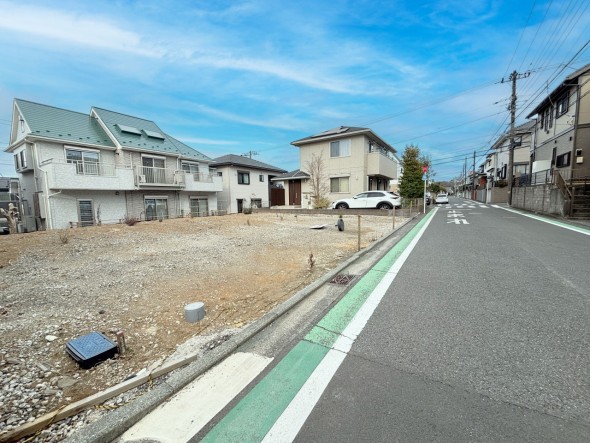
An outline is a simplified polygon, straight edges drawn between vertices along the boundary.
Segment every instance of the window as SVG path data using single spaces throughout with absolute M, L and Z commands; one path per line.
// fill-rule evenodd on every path
M 181 168 L 182 170 L 192 174 L 198 174 L 199 172 L 199 165 L 198 163 L 186 162 L 183 161 L 181 164 Z
M 572 152 L 568 152 L 563 154 L 556 157 L 556 167 L 560 168 L 561 167 L 565 167 L 570 165 L 571 153 Z
M 259 180 L 260 182 L 264 182 L 264 175 L 259 175 Z
M 339 177 L 335 178 L 331 178 L 330 181 L 330 192 L 336 193 L 343 192 L 349 192 L 349 177 Z
M 208 198 L 190 198 L 190 207 L 191 215 L 199 217 L 200 216 L 208 216 Z
M 20 153 L 20 162 L 22 169 L 26 169 L 27 168 L 26 151 L 23 149 Z
M 339 157 L 350 156 L 351 139 L 342 140 L 336 141 L 330 143 L 330 157 Z
M 222 177 L 223 176 L 223 172 L 222 171 L 218 171 L 217 174 L 218 177 Z
M 547 132 L 553 125 L 553 107 L 551 106 L 546 109 L 545 109 L 544 113 L 541 118 L 541 128 L 543 128 L 543 124 Z
M 248 172 L 238 171 L 238 184 L 250 185 L 250 173 Z
M 99 175 L 99 164 L 100 154 L 98 151 L 94 151 L 79 149 L 66 149 L 66 159 L 67 163 L 74 164 L 76 168 L 76 173 L 83 175 Z
M 94 219 L 93 204 L 92 200 L 78 200 L 79 225 L 80 227 L 90 226 L 94 225 Z
M 167 199 L 166 197 L 153 197 L 145 198 L 144 202 L 145 212 L 145 220 L 154 220 L 159 219 L 168 218 Z
M 165 176 L 165 158 L 161 157 L 152 157 L 142 156 L 142 174 L 145 175 L 146 183 L 166 183 Z
M 254 208 L 261 208 L 262 206 L 262 199 L 258 199 L 252 198 L 251 201 L 251 207 Z
M 566 92 L 566 94 L 560 98 L 557 102 L 556 109 L 556 118 L 557 118 L 563 115 L 568 111 L 569 107 L 569 96 Z

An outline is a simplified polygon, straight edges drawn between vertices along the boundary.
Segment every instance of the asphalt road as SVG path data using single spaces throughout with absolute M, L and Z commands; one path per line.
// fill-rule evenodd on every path
M 590 441 L 590 266 L 590 236 L 528 218 L 501 209 L 452 198 L 449 205 L 438 209 L 430 224 L 321 397 L 296 439 L 301 442 L 480 441 Z

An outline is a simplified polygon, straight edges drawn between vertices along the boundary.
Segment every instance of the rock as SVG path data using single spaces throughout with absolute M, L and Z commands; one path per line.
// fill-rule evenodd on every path
M 64 389 L 72 386 L 78 382 L 79 381 L 71 377 L 65 376 L 58 380 L 57 385 L 60 389 Z
M 53 335 L 46 335 L 45 338 L 46 341 L 51 342 L 55 341 L 58 337 Z

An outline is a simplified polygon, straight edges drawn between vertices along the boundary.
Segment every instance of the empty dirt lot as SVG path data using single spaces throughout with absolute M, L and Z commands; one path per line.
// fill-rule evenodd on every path
M 0 430 L 10 430 L 35 417 L 115 384 L 141 369 L 172 354 L 179 344 L 196 335 L 209 336 L 229 334 L 256 319 L 357 251 L 357 216 L 344 216 L 346 230 L 340 233 L 335 227 L 337 215 L 317 215 L 260 213 L 144 222 L 134 226 L 114 225 L 4 236 L 0 236 Z M 125 331 L 129 352 L 123 357 L 107 361 L 90 370 L 82 370 L 65 352 L 65 342 L 93 331 L 100 331 L 114 340 L 118 329 Z M 391 216 L 362 216 L 362 248 L 392 231 Z M 191 324 L 184 321 L 184 305 L 197 301 L 205 302 L 207 315 L 201 323 Z M 326 225 L 323 230 L 309 229 L 315 225 Z

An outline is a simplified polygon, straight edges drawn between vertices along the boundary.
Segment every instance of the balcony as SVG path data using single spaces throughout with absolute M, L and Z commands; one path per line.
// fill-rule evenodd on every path
M 164 168 L 146 167 L 139 167 L 140 172 L 137 176 L 137 184 L 140 188 L 145 187 L 177 187 L 186 191 L 209 192 L 218 192 L 222 191 L 222 181 L 221 177 L 214 176 L 210 174 L 198 173 L 191 173 L 181 170 L 172 171 Z
M 113 164 L 98 162 L 86 162 L 82 161 L 66 162 L 62 162 L 51 159 L 42 163 L 40 167 L 46 174 L 47 183 L 49 188 L 57 190 L 65 189 L 92 190 L 134 190 L 134 183 L 133 170 L 130 168 L 118 167 Z
M 191 173 L 183 171 L 177 171 L 177 173 L 184 173 L 184 190 L 187 191 L 216 192 L 221 192 L 223 189 L 222 177 L 215 175 L 203 173 Z
M 397 178 L 397 163 L 386 151 L 378 150 L 371 150 L 367 155 L 367 176 L 382 176 L 391 179 Z

